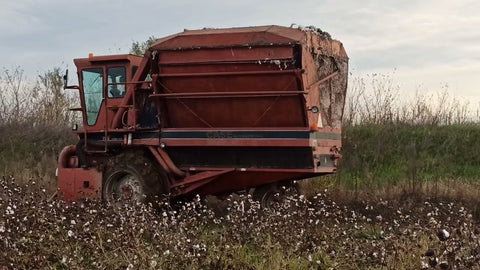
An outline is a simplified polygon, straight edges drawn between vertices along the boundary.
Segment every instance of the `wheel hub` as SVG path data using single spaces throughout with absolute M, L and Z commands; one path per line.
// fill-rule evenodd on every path
M 118 179 L 117 183 L 114 187 L 113 191 L 117 198 L 119 199 L 138 200 L 142 200 L 143 198 L 143 194 L 141 184 L 134 176 L 130 174 L 126 174 L 126 175 Z

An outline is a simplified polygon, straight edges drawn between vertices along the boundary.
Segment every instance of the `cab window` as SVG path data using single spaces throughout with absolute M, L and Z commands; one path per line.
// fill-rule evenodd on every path
M 96 124 L 98 116 L 103 99 L 103 68 L 94 68 L 92 69 L 86 69 L 82 70 L 82 82 L 84 94 L 85 105 L 87 121 L 87 124 L 91 126 Z
M 108 97 L 111 98 L 119 98 L 124 97 L 126 90 L 126 84 L 125 86 L 126 78 L 126 71 L 125 67 L 115 67 L 111 68 L 107 68 L 108 85 Z

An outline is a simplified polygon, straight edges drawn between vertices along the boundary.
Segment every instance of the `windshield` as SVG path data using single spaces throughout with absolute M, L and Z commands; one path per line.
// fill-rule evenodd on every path
M 103 68 L 95 68 L 93 69 L 86 69 L 82 70 L 82 82 L 84 94 L 87 123 L 89 126 L 95 125 L 100 109 L 103 98 Z

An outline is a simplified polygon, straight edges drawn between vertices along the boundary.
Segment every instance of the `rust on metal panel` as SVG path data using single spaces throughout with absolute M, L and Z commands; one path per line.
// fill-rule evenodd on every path
M 327 126 L 337 128 L 341 128 L 341 122 L 343 115 L 346 91 L 348 67 L 348 58 L 342 44 L 338 41 L 326 39 L 312 32 L 305 32 L 306 45 L 302 47 L 303 65 L 305 70 L 304 77 L 304 84 L 312 86 L 307 100 L 307 107 L 319 106 L 320 113 L 309 113 L 309 122 L 320 127 Z

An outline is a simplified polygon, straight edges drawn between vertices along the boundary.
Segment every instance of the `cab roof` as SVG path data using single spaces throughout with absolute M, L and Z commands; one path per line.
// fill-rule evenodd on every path
M 268 45 L 279 44 L 293 44 L 305 42 L 306 30 L 297 28 L 286 27 L 275 25 L 269 25 L 267 26 L 258 26 L 234 28 L 206 28 L 199 30 L 189 30 L 159 39 L 151 46 L 151 50 L 172 50 L 177 49 L 228 46 Z M 329 34 L 322 32 L 326 37 Z
M 130 54 L 120 54 L 118 55 L 109 55 L 97 56 L 93 56 L 86 58 L 80 58 L 74 59 L 74 62 L 76 66 L 85 66 L 93 64 L 91 63 L 108 62 L 119 62 L 126 61 L 134 63 L 140 62 L 143 57 Z

